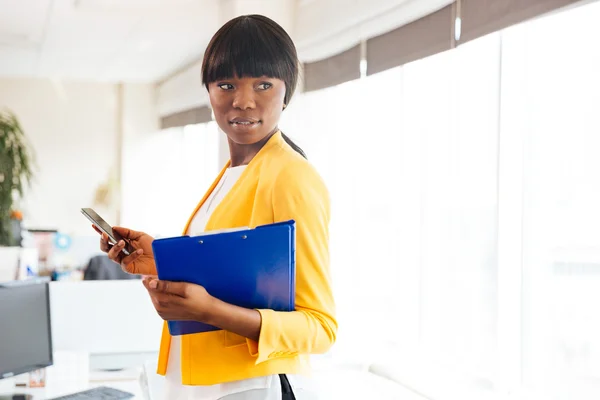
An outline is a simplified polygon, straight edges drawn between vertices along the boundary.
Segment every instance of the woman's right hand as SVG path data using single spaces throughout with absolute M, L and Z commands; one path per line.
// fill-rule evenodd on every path
M 110 259 L 119 264 L 123 270 L 131 274 L 148 275 L 156 276 L 157 273 L 153 255 L 152 246 L 153 238 L 147 234 L 120 227 L 113 227 L 114 231 L 128 241 L 134 250 L 129 256 L 121 251 L 127 244 L 122 240 L 114 246 L 110 243 L 107 235 L 99 230 L 96 226 L 93 226 L 96 231 L 101 234 L 100 245 L 101 250 L 106 253 Z

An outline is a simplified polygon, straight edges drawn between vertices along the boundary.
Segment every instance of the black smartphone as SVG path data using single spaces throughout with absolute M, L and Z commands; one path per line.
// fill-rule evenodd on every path
M 110 225 L 91 208 L 82 208 L 81 210 L 82 214 L 86 216 L 92 223 L 108 236 L 113 245 L 117 243 L 122 239 L 126 244 L 122 252 L 127 255 L 131 254 L 134 250 L 128 240 L 124 238 L 112 229 L 112 226 Z

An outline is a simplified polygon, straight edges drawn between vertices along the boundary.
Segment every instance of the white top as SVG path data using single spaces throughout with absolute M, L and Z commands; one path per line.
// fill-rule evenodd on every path
M 260 392 L 260 400 L 273 400 L 281 398 L 281 389 L 278 375 L 273 375 L 220 384 L 205 386 L 195 386 L 181 385 L 181 338 L 177 336 L 172 336 L 166 375 L 166 399 L 173 400 L 216 400 L 232 394 L 263 388 Z M 194 217 L 187 233 L 192 236 L 202 233 L 212 213 L 238 180 L 246 166 L 239 166 L 227 169 L 218 184 Z M 257 398 L 253 395 L 248 398 Z M 198 357 L 203 356 L 198 353 Z

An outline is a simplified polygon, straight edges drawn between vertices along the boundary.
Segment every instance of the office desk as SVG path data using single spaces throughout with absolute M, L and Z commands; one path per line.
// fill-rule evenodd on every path
M 143 400 L 144 398 L 138 380 L 126 380 L 118 381 L 113 380 L 109 381 L 92 381 L 82 385 L 64 385 L 66 386 L 48 384 L 46 388 L 15 388 L 15 394 L 25 394 L 32 395 L 34 400 L 46 400 L 84 390 L 94 388 L 92 387 L 106 386 L 132 393 L 134 395 L 133 399 L 138 400 Z
M 46 369 L 46 382 L 44 388 L 33 388 L 21 386 L 28 382 L 29 374 L 25 374 L 12 378 L 12 384 L 10 388 L 5 385 L 0 389 L 0 395 L 19 394 L 27 394 L 33 396 L 33 400 L 45 400 L 101 386 L 106 386 L 132 393 L 136 400 L 147 399 L 140 383 L 140 377 L 143 370 L 143 366 L 116 371 L 89 370 L 89 358 L 86 353 L 55 352 L 54 364 Z

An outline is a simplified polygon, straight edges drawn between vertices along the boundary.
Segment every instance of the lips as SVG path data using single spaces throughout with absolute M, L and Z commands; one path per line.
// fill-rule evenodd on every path
M 246 127 L 250 127 L 256 125 L 260 123 L 260 120 L 252 118 L 236 117 L 229 121 L 230 124 L 234 126 Z

